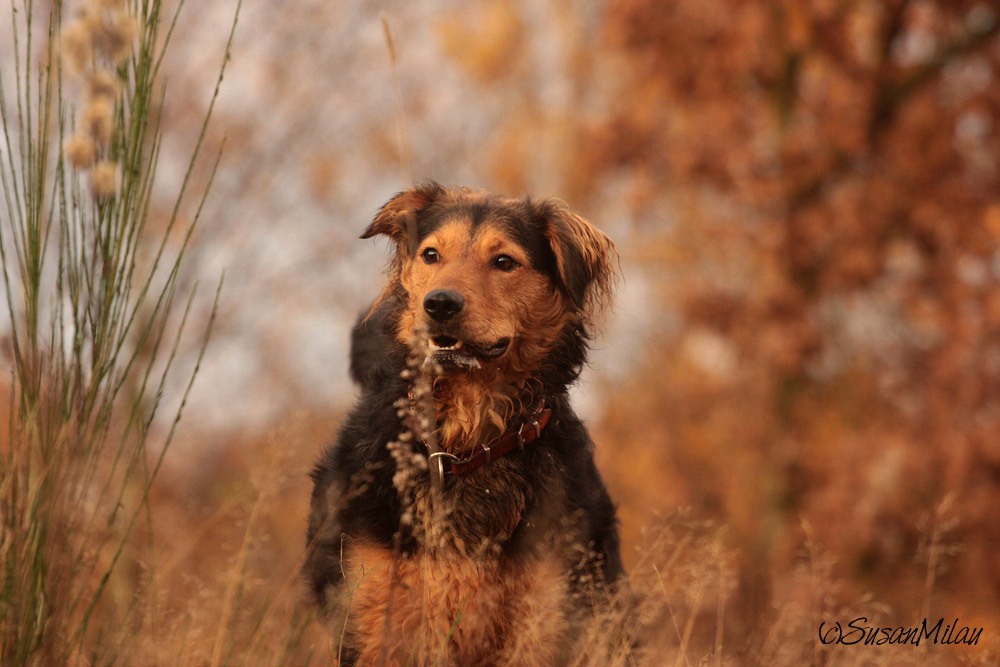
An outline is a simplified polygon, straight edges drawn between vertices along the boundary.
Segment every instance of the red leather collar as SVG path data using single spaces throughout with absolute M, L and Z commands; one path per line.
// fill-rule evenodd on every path
M 440 489 L 446 474 L 463 476 L 517 449 L 523 450 L 526 445 L 538 439 L 551 418 L 552 410 L 544 407 L 543 401 L 536 411 L 524 419 L 519 427 L 506 432 L 498 438 L 485 445 L 474 445 L 471 455 L 461 458 L 449 452 L 438 451 L 429 453 L 428 460 L 434 484 Z
M 552 410 L 544 407 L 534 415 L 530 421 L 525 420 L 518 429 L 508 431 L 498 439 L 493 441 L 488 445 L 476 445 L 471 455 L 463 459 L 445 459 L 450 462 L 450 466 L 446 466 L 446 471 L 456 476 L 463 476 L 509 453 L 515 449 L 523 450 L 525 446 L 540 437 L 542 431 L 550 421 Z

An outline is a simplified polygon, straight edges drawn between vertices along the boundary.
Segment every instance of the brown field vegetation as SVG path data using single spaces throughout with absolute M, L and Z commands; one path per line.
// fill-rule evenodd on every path
M 173 378 L 156 387 L 170 343 L 158 354 L 142 336 L 138 358 L 155 371 L 150 385 L 130 383 L 99 421 L 57 421 L 80 405 L 56 402 L 37 369 L 75 367 L 40 344 L 38 357 L 22 361 L 4 330 L 0 447 L 3 454 L 0 626 L 3 664 L 335 664 L 337 632 L 316 622 L 300 581 L 312 464 L 350 403 L 345 349 L 315 339 L 346 340 L 352 317 L 381 287 L 356 236 L 378 205 L 404 186 L 397 174 L 466 182 L 500 192 L 558 195 L 615 238 L 622 253 L 623 289 L 580 397 L 598 448 L 598 463 L 619 509 L 631 590 L 588 626 L 576 654 L 578 665 L 625 664 L 630 646 L 642 665 L 1000 665 L 1000 91 L 1000 6 L 978 1 L 609 0 L 571 5 L 509 1 L 388 3 L 385 16 L 397 39 L 401 110 L 394 112 L 392 75 L 377 12 L 308 7 L 273 26 L 252 10 L 242 18 L 232 50 L 237 90 L 267 90 L 271 125 L 224 96 L 204 134 L 206 154 L 230 135 L 221 167 L 204 157 L 190 168 L 191 190 L 218 178 L 189 246 L 184 231 L 203 209 L 195 194 L 175 209 L 176 149 L 165 150 L 164 184 L 146 192 L 150 231 L 181 248 L 170 311 L 141 310 L 154 331 L 178 327 L 197 279 L 214 285 L 225 257 L 233 263 L 218 304 L 195 298 Z M 977 646 L 824 645 L 818 627 L 861 618 L 876 627 L 909 627 L 941 618 L 984 629 Z M 373 108 L 360 136 L 345 132 L 325 103 L 349 85 L 316 86 L 314 62 L 346 78 L 362 42 L 328 40 L 320 29 L 378 33 L 376 54 L 359 64 L 378 90 L 356 93 L 357 109 Z M 179 80 L 155 115 L 166 137 L 197 138 L 212 89 L 199 98 L 197 62 L 176 53 L 164 65 Z M 173 414 L 159 402 L 176 408 L 198 356 L 203 328 L 217 315 L 204 366 L 170 449 Z M 75 487 L 64 496 L 31 476 L 56 468 L 32 447 L 52 441 Z M 187 7 L 172 39 L 190 47 L 213 25 L 206 7 Z M 87 145 L 74 196 L 90 205 L 117 196 L 86 179 L 95 158 Z M 34 570 L 20 557 L 40 524 L 56 536 Z M 337 326 L 322 321 L 295 351 L 302 312 L 337 312 Z M 25 489 L 53 494 L 52 512 L 25 516 Z M 131 119 L 117 116 L 101 158 L 120 150 Z M 267 266 L 275 239 L 308 246 Z M 315 349 L 341 360 L 317 385 Z M 5 244 L 22 217 L 0 209 Z M 119 73 L 132 83 L 144 73 L 137 54 Z M 22 293 L 14 292 L 12 320 L 25 333 Z M 288 50 L 254 51 L 268 35 L 279 35 Z M 9 250 L 4 262 L 15 290 L 25 288 Z M 22 641 L 28 610 L 39 610 L 31 641 Z M 228 25 L 212 38 L 225 48 Z

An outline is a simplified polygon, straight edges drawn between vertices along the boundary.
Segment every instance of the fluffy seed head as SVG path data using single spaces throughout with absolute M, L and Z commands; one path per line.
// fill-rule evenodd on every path
M 114 162 L 108 161 L 103 161 L 94 167 L 92 174 L 92 184 L 96 196 L 100 198 L 107 198 L 115 194 L 117 183 L 117 166 Z
M 137 24 L 133 18 L 126 14 L 114 14 L 100 21 L 94 36 L 95 45 L 101 53 L 116 63 L 121 63 L 131 54 L 132 45 L 138 34 Z
M 61 47 L 64 60 L 71 72 L 78 74 L 84 71 L 92 61 L 93 55 L 93 42 L 91 33 L 87 25 L 82 22 L 73 25 L 63 31 L 61 38 Z
M 64 153 L 66 157 L 74 167 L 78 169 L 85 168 L 92 165 L 97 155 L 97 147 L 92 138 L 84 136 L 73 136 L 67 143 L 64 149 Z
M 89 75 L 88 82 L 89 96 L 93 99 L 104 99 L 112 102 L 119 93 L 119 84 L 114 74 L 106 70 L 96 70 Z
M 113 122 L 113 105 L 109 100 L 101 98 L 95 98 L 90 100 L 81 118 L 80 127 L 81 131 L 101 143 L 105 143 L 110 139 Z

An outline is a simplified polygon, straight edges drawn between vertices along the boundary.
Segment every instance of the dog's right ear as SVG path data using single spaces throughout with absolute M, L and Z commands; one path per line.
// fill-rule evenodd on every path
M 411 254 L 415 251 L 418 241 L 417 214 L 445 194 L 445 188 L 433 181 L 429 181 L 402 192 L 398 193 L 381 208 L 370 225 L 360 237 L 365 239 L 382 234 L 389 236 L 400 249 L 405 249 Z

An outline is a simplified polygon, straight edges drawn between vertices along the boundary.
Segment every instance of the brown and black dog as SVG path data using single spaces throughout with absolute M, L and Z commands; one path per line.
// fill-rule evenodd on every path
M 351 372 L 362 388 L 362 396 L 315 470 L 305 572 L 318 605 L 331 614 L 343 664 L 558 664 L 569 659 L 574 635 L 587 611 L 606 597 L 622 573 L 614 507 L 594 464 L 592 440 L 569 404 L 567 390 L 582 369 L 595 318 L 610 298 L 616 255 L 612 241 L 558 201 L 518 199 L 426 183 L 394 196 L 379 212 L 361 238 L 384 234 L 396 242 L 388 285 L 374 307 L 353 331 Z M 400 493 L 397 460 L 389 444 L 401 441 L 407 396 L 412 407 L 412 340 L 422 331 L 436 373 L 431 390 L 433 444 L 405 436 L 420 471 L 408 493 Z

